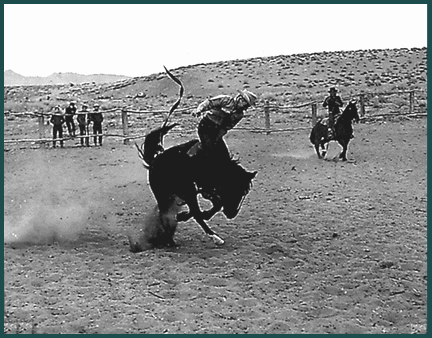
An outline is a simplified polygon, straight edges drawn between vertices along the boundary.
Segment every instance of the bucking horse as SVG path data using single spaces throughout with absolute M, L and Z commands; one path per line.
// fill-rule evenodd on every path
M 224 244 L 224 240 L 210 228 L 206 221 L 210 220 L 217 212 L 222 211 L 226 218 L 231 219 L 235 218 L 241 209 L 242 205 L 252 186 L 252 181 L 258 172 L 249 172 L 230 154 L 224 140 L 218 143 L 213 154 L 199 153 L 191 157 L 187 152 L 200 141 L 195 139 L 165 149 L 163 145 L 164 136 L 179 123 L 168 124 L 168 119 L 180 101 L 183 91 L 183 86 L 179 80 L 165 68 L 168 76 L 181 86 L 179 98 L 170 111 L 163 125 L 149 132 L 140 147 L 136 145 L 139 156 L 148 172 L 149 184 L 157 203 L 157 207 L 162 230 L 158 235 L 156 245 L 161 246 L 175 246 L 174 236 L 178 222 L 185 222 L 192 218 L 197 222 L 208 236 L 218 245 Z M 201 210 L 198 200 L 199 195 L 213 203 L 209 210 Z M 173 206 L 180 205 L 188 207 L 188 211 L 182 211 L 174 215 L 176 221 L 172 221 L 172 214 Z M 139 245 L 131 243 L 131 251 L 141 251 Z
M 327 153 L 329 142 L 333 140 L 338 142 L 342 146 L 342 150 L 338 157 L 344 161 L 347 161 L 347 155 L 348 145 L 353 134 L 352 121 L 354 120 L 358 123 L 359 117 L 355 99 L 351 100 L 340 115 L 336 119 L 334 127 L 335 131 L 334 138 L 330 139 L 328 136 L 328 118 L 320 119 L 312 129 L 310 136 L 310 141 L 314 146 L 319 159 L 324 158 Z M 321 147 L 321 154 L 319 147 Z

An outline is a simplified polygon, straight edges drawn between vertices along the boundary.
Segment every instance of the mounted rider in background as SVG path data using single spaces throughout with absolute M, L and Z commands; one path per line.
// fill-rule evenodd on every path
M 329 116 L 328 135 L 329 139 L 333 139 L 334 137 L 335 132 L 334 127 L 336 117 L 340 115 L 341 114 L 340 109 L 342 107 L 343 103 L 341 98 L 338 94 L 337 96 L 337 91 L 335 87 L 333 87 L 329 89 L 330 96 L 326 97 L 323 103 L 323 107 L 326 108 L 328 107 Z
M 250 107 L 255 105 L 258 96 L 246 89 L 241 91 L 234 97 L 227 95 L 219 95 L 205 100 L 191 113 L 195 117 L 199 117 L 202 113 L 206 112 L 199 123 L 198 128 L 198 134 L 202 145 L 198 143 L 196 147 L 192 147 L 188 153 L 190 157 L 202 151 L 205 155 L 215 154 L 215 149 L 222 146 L 226 149 L 226 146 L 222 138 L 232 128 L 244 117 L 244 112 Z

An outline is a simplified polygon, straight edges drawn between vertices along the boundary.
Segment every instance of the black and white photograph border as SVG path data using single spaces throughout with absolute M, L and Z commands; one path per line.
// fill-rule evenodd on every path
M 4 333 L 65 334 L 410 334 L 427 332 L 427 4 L 4 4 Z

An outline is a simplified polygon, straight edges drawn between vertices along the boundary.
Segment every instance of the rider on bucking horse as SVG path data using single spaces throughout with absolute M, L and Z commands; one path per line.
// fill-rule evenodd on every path
M 199 117 L 202 113 L 206 112 L 198 126 L 198 133 L 201 143 L 201 147 L 193 147 L 188 153 L 189 156 L 194 156 L 197 152 L 201 152 L 207 155 L 213 154 L 220 141 L 223 143 L 222 137 L 240 121 L 244 116 L 244 112 L 250 107 L 255 105 L 258 96 L 246 89 L 240 92 L 234 97 L 227 95 L 219 95 L 205 100 L 191 113 L 195 117 Z

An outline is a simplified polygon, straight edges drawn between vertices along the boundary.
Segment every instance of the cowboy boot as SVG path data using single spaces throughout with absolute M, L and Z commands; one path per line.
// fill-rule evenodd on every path
M 202 151 L 202 147 L 201 143 L 198 143 L 193 146 L 187 151 L 187 155 L 190 157 L 196 156 L 198 154 Z

